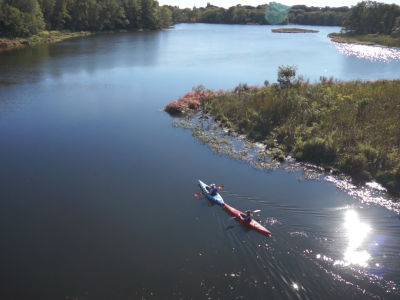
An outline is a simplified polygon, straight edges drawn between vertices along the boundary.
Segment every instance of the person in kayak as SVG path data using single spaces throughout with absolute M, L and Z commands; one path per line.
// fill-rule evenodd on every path
M 213 182 L 210 186 L 210 189 L 208 191 L 211 196 L 213 196 L 217 195 L 218 191 L 218 190 L 215 184 Z
M 246 216 L 243 218 L 242 219 L 247 222 L 250 222 L 252 218 L 252 215 L 250 210 L 247 210 L 246 212 Z

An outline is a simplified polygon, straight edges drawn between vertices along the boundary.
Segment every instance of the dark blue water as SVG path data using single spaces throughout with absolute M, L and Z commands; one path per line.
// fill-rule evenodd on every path
M 106 34 L 68 40 L 61 43 L 0 52 L 0 299 L 151 299 L 392 299 L 399 298 L 400 268 L 399 220 L 397 208 L 364 203 L 359 198 L 350 196 L 330 182 L 300 179 L 301 172 L 288 172 L 282 169 L 267 172 L 216 154 L 194 140 L 190 131 L 172 127 L 172 118 L 159 110 L 200 83 L 211 89 L 229 89 L 241 82 L 261 86 L 265 80 L 276 82 L 276 71 L 279 65 L 297 65 L 300 73 L 313 81 L 324 75 L 342 79 L 391 79 L 400 77 L 399 61 L 383 62 L 344 56 L 325 38 L 329 32 L 338 31 L 338 27 L 318 27 L 319 34 L 272 34 L 269 26 L 183 24 L 166 31 Z M 227 203 L 240 210 L 262 210 L 254 216 L 273 233 L 271 238 L 246 230 L 218 206 L 192 195 L 198 192 L 197 179 L 226 186 L 221 193 Z

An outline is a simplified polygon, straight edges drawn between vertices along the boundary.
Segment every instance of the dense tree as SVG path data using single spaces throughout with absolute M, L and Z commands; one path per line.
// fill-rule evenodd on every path
M 400 17 L 397 17 L 394 23 L 394 24 L 391 34 L 392 37 L 396 37 L 400 38 Z
M 161 23 L 158 12 L 159 6 L 158 7 L 158 2 L 153 0 L 141 0 L 142 14 L 141 21 L 142 19 L 142 26 L 145 28 L 153 29 L 157 29 L 161 28 Z
M 206 7 L 181 9 L 176 6 L 160 6 L 157 0 L 0 0 L 0 37 L 26 37 L 37 34 L 43 30 L 61 30 L 66 29 L 74 31 L 87 30 L 93 31 L 129 28 L 157 29 L 169 27 L 171 23 L 188 22 L 218 23 L 231 24 L 283 24 L 292 23 L 304 25 L 331 25 L 342 26 L 343 31 L 364 35 L 370 33 L 396 36 L 400 36 L 400 6 L 393 4 L 386 4 L 373 1 L 364 1 L 359 3 L 351 8 L 345 7 L 332 8 L 327 6 L 322 8 L 313 6 L 297 5 L 290 7 L 274 2 L 256 7 L 238 4 L 227 9 L 218 7 L 208 3 Z
M 167 7 L 164 6 L 159 8 L 159 15 L 160 23 L 161 28 L 168 28 L 171 24 L 171 17 L 172 13 L 171 12 Z
M 393 4 L 390 5 L 373 1 L 363 1 L 352 7 L 349 12 L 349 17 L 343 24 L 343 31 L 350 32 L 361 35 L 370 34 L 380 34 L 389 35 L 394 29 L 396 20 L 400 15 L 400 6 Z
M 74 31 L 88 30 L 92 31 L 122 29 L 123 28 L 133 28 L 158 29 L 168 27 L 173 20 L 172 10 L 176 18 L 183 15 L 177 6 L 173 10 L 168 6 L 159 7 L 158 1 L 152 0 L 0 0 L 0 37 L 14 38 L 17 37 L 28 37 L 39 33 L 45 29 L 50 30 L 61 30 L 66 29 Z M 191 15 L 192 21 L 197 21 L 199 11 L 194 13 L 189 9 Z M 186 21 L 184 18 L 178 18 L 178 22 Z
M 127 27 L 136 29 L 141 27 L 141 9 L 140 0 L 122 0 L 122 6 L 124 9 L 126 17 L 129 22 L 130 23 L 125 26 Z
M 13 37 L 19 36 L 24 37 L 39 33 L 44 29 L 45 25 L 40 7 L 37 0 L 4 0 L 0 2 L 0 36 Z
M 297 24 L 306 25 L 312 25 L 335 26 L 341 26 L 344 20 L 346 20 L 349 9 L 348 7 L 342 7 L 336 8 L 326 7 L 322 8 L 316 7 L 308 7 L 304 5 L 298 5 L 292 6 L 288 15 L 288 22 Z
M 275 2 L 271 2 L 270 4 L 266 6 L 266 8 L 265 17 L 268 23 L 272 25 L 281 24 L 286 24 L 288 20 L 287 19 L 288 14 L 290 10 L 290 7 Z

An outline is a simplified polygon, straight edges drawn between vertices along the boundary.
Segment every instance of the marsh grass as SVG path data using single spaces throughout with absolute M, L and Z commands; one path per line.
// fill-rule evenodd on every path
M 6 49 L 31 45 L 41 43 L 53 43 L 62 41 L 66 39 L 85 36 L 91 35 L 92 33 L 85 31 L 76 32 L 64 31 L 43 31 L 38 34 L 30 36 L 29 38 L 17 38 L 14 40 L 0 39 L 0 49 Z
M 290 154 L 298 161 L 316 164 L 326 170 L 333 170 L 336 174 L 343 173 L 349 175 L 357 185 L 374 179 L 392 192 L 400 192 L 400 80 L 382 80 L 370 82 L 358 81 L 341 81 L 321 77 L 320 82 L 310 83 L 299 76 L 290 85 L 283 87 L 277 83 L 263 87 L 253 87 L 242 84 L 232 90 L 218 93 L 208 101 L 207 111 L 225 130 L 245 135 L 254 142 L 262 142 L 267 150 L 259 156 L 261 161 L 263 157 L 273 157 L 281 162 Z M 205 142 L 212 137 L 199 134 L 198 139 Z
M 334 42 L 343 43 L 353 43 L 369 45 L 381 45 L 389 47 L 396 47 L 400 48 L 400 38 L 392 37 L 388 35 L 373 34 L 361 35 L 356 35 L 349 33 L 331 33 L 327 36 Z

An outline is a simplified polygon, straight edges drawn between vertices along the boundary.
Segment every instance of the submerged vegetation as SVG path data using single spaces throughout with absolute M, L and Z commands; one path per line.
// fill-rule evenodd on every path
M 281 161 L 290 155 L 299 161 L 308 162 L 321 166 L 327 171 L 348 174 L 357 185 L 373 179 L 392 192 L 400 192 L 400 97 L 400 80 L 356 81 L 341 81 L 331 78 L 321 77 L 319 82 L 311 83 L 300 76 L 296 76 L 297 68 L 292 66 L 281 66 L 278 70 L 278 83 L 270 84 L 266 81 L 263 87 L 240 84 L 232 90 L 215 92 L 208 91 L 207 97 L 200 97 L 195 110 L 201 109 L 203 113 L 210 115 L 226 131 L 245 135 L 254 142 L 262 142 L 265 146 L 262 155 L 272 156 Z M 206 92 L 205 88 L 201 86 L 193 91 Z M 190 110 L 189 105 L 179 111 Z M 184 105 L 182 100 L 179 105 Z M 268 149 L 274 149 L 273 153 Z

